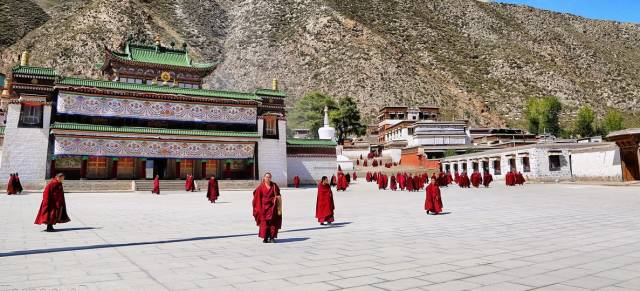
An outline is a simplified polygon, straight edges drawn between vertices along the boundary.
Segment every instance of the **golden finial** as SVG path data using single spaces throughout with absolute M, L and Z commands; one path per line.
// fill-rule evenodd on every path
M 272 81 L 272 89 L 273 91 L 277 91 L 278 89 L 278 80 L 274 78 Z
M 25 50 L 21 55 L 20 60 L 20 66 L 29 66 L 29 60 L 30 56 L 29 52 Z

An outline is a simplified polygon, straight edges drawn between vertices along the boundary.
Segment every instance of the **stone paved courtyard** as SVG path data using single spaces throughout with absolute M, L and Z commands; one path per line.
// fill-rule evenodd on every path
M 337 223 L 330 227 L 318 225 L 314 219 L 315 189 L 283 189 L 284 205 L 284 226 L 277 244 L 264 244 L 257 238 L 250 207 L 251 191 L 222 191 L 220 203 L 212 205 L 207 202 L 204 193 L 164 193 L 160 196 L 143 193 L 67 194 L 67 202 L 72 222 L 57 226 L 61 231 L 54 233 L 42 232 L 43 227 L 32 224 L 41 199 L 40 192 L 17 196 L 0 195 L 0 290 L 337 290 L 531 290 L 640 290 L 640 188 L 573 185 L 530 185 L 509 189 L 499 184 L 489 189 L 442 189 L 446 215 L 428 216 L 422 211 L 424 192 L 395 192 L 374 190 L 374 185 L 360 181 L 344 193 L 335 193 Z

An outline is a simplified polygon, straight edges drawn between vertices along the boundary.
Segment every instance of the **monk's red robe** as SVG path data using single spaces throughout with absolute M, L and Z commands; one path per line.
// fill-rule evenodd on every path
M 515 182 L 520 185 L 523 185 L 525 183 L 525 179 L 521 172 L 517 172 L 515 175 Z
M 397 184 L 396 177 L 393 175 L 391 175 L 390 180 L 390 188 L 392 191 L 396 191 L 397 189 Z
M 337 179 L 335 175 L 332 175 L 330 182 L 331 187 L 332 186 L 336 186 L 337 184 Z
M 37 224 L 49 224 L 54 225 L 58 223 L 65 223 L 71 221 L 67 213 L 66 204 L 64 195 L 63 184 L 55 178 L 48 183 L 43 192 L 43 197 L 40 208 L 34 223 Z
M 23 190 L 19 176 L 17 174 L 15 175 L 14 176 L 14 189 L 17 193 L 21 193 Z
M 477 188 L 482 182 L 482 178 L 480 173 L 478 172 L 474 172 L 471 176 L 471 183 L 473 186 Z
M 369 166 L 368 165 L 368 161 L 366 160 L 364 160 L 363 165 L 365 167 Z
M 371 182 L 372 179 L 371 174 L 370 172 L 367 172 L 365 178 L 365 179 L 367 182 Z
M 207 197 L 211 203 L 215 203 L 219 196 L 219 188 L 217 179 L 213 177 L 211 177 L 208 182 L 207 193 Z
M 452 184 L 453 180 L 453 178 L 450 172 L 447 172 L 446 177 L 446 181 L 447 185 Z
M 490 183 L 493 181 L 493 177 L 492 176 L 489 172 L 485 172 L 483 176 L 483 184 L 485 187 L 489 187 Z
M 461 176 L 461 187 L 465 188 L 469 188 L 470 186 L 470 179 L 466 172 L 464 172 Z
M 407 191 L 414 191 L 413 184 L 413 179 L 409 174 L 406 178 L 405 182 Z
M 374 167 L 377 167 L 378 165 L 378 164 L 377 160 L 374 159 L 372 163 L 373 168 Z
M 160 194 L 160 186 L 159 177 L 155 177 L 153 181 L 153 187 L 152 194 Z
M 185 191 L 194 191 L 194 180 L 192 175 L 188 175 L 186 179 L 185 186 Z
M 454 180 L 457 185 L 460 185 L 460 174 L 457 172 L 456 171 Z
M 299 176 L 294 176 L 293 181 L 293 183 L 295 188 L 299 188 L 300 184 L 300 180 Z
M 333 196 L 330 185 L 325 185 L 319 182 L 318 187 L 316 209 L 316 217 L 320 223 L 327 222 L 334 222 L 334 211 L 335 207 L 334 203 Z
M 266 186 L 264 182 L 261 182 L 259 186 L 254 190 L 253 195 L 254 195 L 252 204 L 253 206 L 253 215 L 257 225 L 259 226 L 259 237 L 264 238 L 268 232 L 270 238 L 277 238 L 277 234 L 282 224 L 282 215 L 278 214 L 276 202 L 276 197 L 281 195 L 278 185 L 272 182 L 270 188 Z
M 426 210 L 437 214 L 441 212 L 443 207 L 440 190 L 437 184 L 431 182 L 426 188 L 426 196 L 424 208 Z
M 357 176 L 356 172 L 353 172 L 352 179 L 353 177 L 353 181 L 356 181 L 357 180 Z
M 14 175 L 10 175 L 10 178 L 7 185 L 7 193 L 8 195 L 12 195 L 17 193 L 17 191 L 14 186 L 15 182 L 15 178 Z
M 440 172 L 438 176 L 438 183 L 440 187 L 444 187 L 447 186 L 446 178 L 444 173 L 442 172 Z
M 508 172 L 505 177 L 505 184 L 508 186 L 514 186 L 515 184 L 515 180 L 514 173 L 512 172 Z
M 347 189 L 348 185 L 348 183 L 344 174 L 340 173 L 337 180 L 337 191 L 344 191 Z

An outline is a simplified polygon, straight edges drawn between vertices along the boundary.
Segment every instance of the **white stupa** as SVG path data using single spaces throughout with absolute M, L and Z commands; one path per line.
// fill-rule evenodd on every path
M 324 140 L 335 140 L 335 134 L 336 130 L 333 128 L 329 126 L 328 109 L 327 105 L 326 107 L 325 105 L 324 112 L 324 125 L 323 127 L 318 129 L 318 133 L 319 139 Z

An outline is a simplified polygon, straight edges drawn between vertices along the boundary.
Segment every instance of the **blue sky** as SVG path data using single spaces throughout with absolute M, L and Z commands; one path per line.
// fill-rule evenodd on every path
M 498 0 L 498 2 L 519 4 L 523 4 L 538 8 L 569 13 L 589 18 L 598 19 L 611 20 L 640 23 L 640 0 Z

